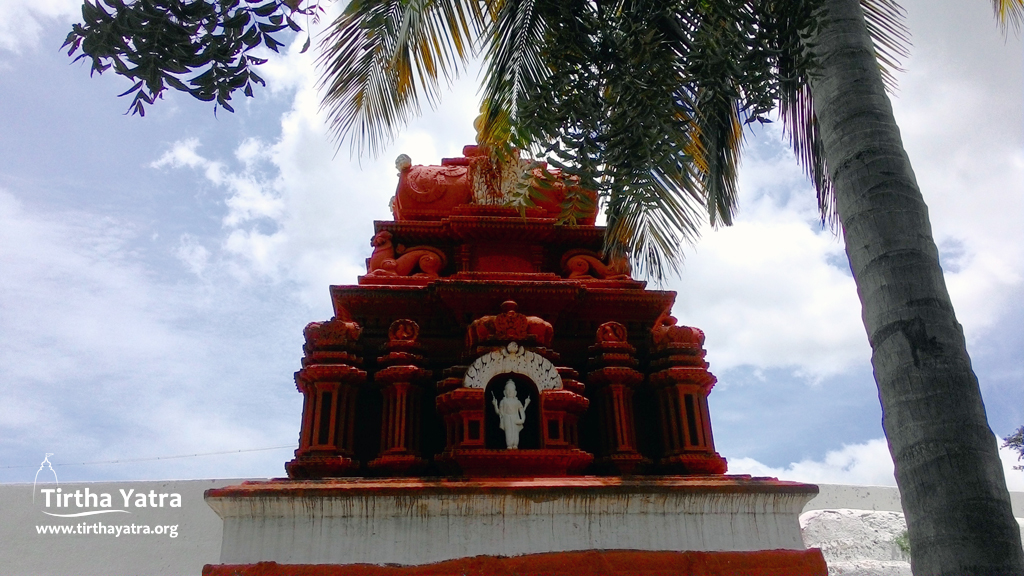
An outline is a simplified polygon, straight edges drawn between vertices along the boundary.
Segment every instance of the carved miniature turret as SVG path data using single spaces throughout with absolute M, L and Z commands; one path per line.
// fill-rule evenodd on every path
M 653 344 L 649 383 L 656 390 L 663 453 L 658 463 L 663 470 L 676 473 L 723 474 L 727 471 L 726 461 L 715 451 L 707 400 L 709 394 L 717 379 L 707 370 L 708 364 L 703 360 L 707 352 L 703 349 L 704 333 L 696 328 L 676 325 L 677 320 L 665 311 L 651 330 Z
M 624 475 L 633 473 L 641 464 L 650 463 L 639 452 L 637 447 L 633 401 L 634 388 L 643 382 L 644 374 L 637 369 L 638 363 L 634 356 L 636 349 L 627 342 L 627 328 L 618 322 L 606 322 L 599 327 L 596 333 L 596 343 L 589 348 L 587 384 L 596 397 L 596 407 L 601 435 L 601 453 L 597 463 L 602 468 Z
M 419 326 L 415 321 L 407 319 L 393 321 L 388 332 L 388 340 L 384 347 L 385 355 L 377 359 L 378 369 L 374 377 L 383 397 L 380 456 L 369 463 L 369 467 L 377 472 L 404 475 L 422 472 L 428 463 L 420 454 L 422 432 L 421 421 L 423 386 L 431 380 L 433 374 L 431 370 L 424 368 L 423 346 L 418 342 Z
M 324 323 L 316 322 L 308 324 L 304 331 L 305 338 L 303 366 L 295 375 L 296 386 L 303 395 L 303 414 L 299 446 L 295 454 L 296 458 L 285 465 L 291 478 L 314 478 L 328 476 L 347 476 L 359 470 L 359 462 L 354 458 L 355 414 L 360 386 L 366 381 L 367 373 L 361 369 L 362 358 L 358 356 L 358 341 L 363 329 L 356 323 L 333 319 Z

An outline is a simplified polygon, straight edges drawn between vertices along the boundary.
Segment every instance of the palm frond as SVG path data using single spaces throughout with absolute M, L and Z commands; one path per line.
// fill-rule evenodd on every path
M 905 22 L 905 10 L 893 0 L 861 0 L 861 5 L 868 31 L 871 37 L 886 89 L 890 93 L 896 92 L 898 84 L 895 73 L 904 71 L 901 67 L 901 61 L 909 57 L 910 33 Z
M 559 2 L 550 0 L 499 0 L 491 5 L 492 18 L 484 34 L 486 67 L 483 79 L 483 92 L 484 112 L 480 135 L 481 142 L 496 145 L 504 143 L 512 136 L 521 147 L 534 144 L 512 134 L 511 126 L 519 116 L 518 106 L 526 94 L 536 94 L 536 88 L 550 73 L 542 54 L 549 31 L 543 15 L 559 8 Z M 561 4 L 562 11 L 570 6 Z
M 1024 18 L 1024 0 L 992 0 L 993 8 L 997 19 L 1005 32 L 1010 25 L 1017 32 Z
M 701 160 L 694 99 L 676 52 L 678 47 L 672 40 L 672 20 L 664 10 L 641 11 L 634 8 L 632 13 L 623 13 L 618 20 L 618 30 L 613 39 L 613 55 L 603 65 L 604 93 L 607 115 L 602 173 L 607 196 L 608 227 L 606 231 L 605 251 L 614 255 L 629 254 L 636 263 L 638 273 L 646 273 L 661 282 L 669 271 L 678 273 L 684 248 L 697 240 L 706 217 L 706 201 L 701 186 Z
M 685 246 L 696 239 L 705 219 L 705 204 L 694 165 L 694 102 L 676 51 L 666 32 L 669 3 L 645 2 L 598 5 L 582 2 L 538 5 L 547 28 L 534 51 L 547 67 L 544 77 L 525 76 L 520 89 L 504 108 L 521 139 L 542 144 L 537 151 L 552 165 L 579 179 L 581 186 L 598 191 L 608 215 L 605 249 L 608 254 L 629 254 L 641 271 L 660 280 L 679 267 Z M 562 221 L 572 223 L 573 202 L 564 203 Z
M 731 225 L 738 201 L 737 178 L 743 136 L 740 118 L 746 108 L 754 117 L 771 109 L 771 98 L 766 96 L 745 106 L 744 84 L 749 83 L 753 89 L 750 94 L 757 93 L 759 87 L 767 85 L 767 74 L 749 80 L 745 76 L 752 71 L 745 66 L 746 55 L 750 50 L 750 40 L 758 29 L 754 3 L 741 0 L 724 0 L 720 2 L 700 3 L 695 11 L 676 13 L 675 26 L 668 30 L 668 36 L 675 41 L 675 50 L 683 68 L 681 76 L 692 99 L 692 108 L 689 150 L 703 196 L 707 218 L 712 225 Z
M 720 224 L 731 225 L 738 203 L 738 190 L 737 185 L 740 150 L 742 143 L 742 133 L 737 102 L 723 95 L 711 93 L 705 89 L 706 98 L 702 98 L 698 101 L 697 130 L 699 149 L 702 153 L 700 178 L 706 201 L 706 209 L 710 222 L 714 227 Z
M 693 243 L 699 235 L 698 231 L 685 225 L 693 216 L 701 217 L 700 211 L 693 213 L 692 207 L 652 178 L 647 182 L 637 179 L 635 188 L 622 187 L 612 197 L 607 207 L 608 222 L 606 232 L 606 243 L 612 254 L 625 254 L 635 263 L 637 275 L 649 274 L 659 281 L 663 280 L 669 271 L 678 274 L 682 260 L 679 256 L 683 246 Z
M 802 83 L 792 91 L 784 93 L 780 105 L 780 114 L 797 160 L 815 187 L 819 212 L 822 224 L 836 231 L 839 221 L 839 217 L 836 207 L 834 191 L 829 175 L 816 115 L 814 111 L 812 96 L 806 83 Z
M 420 94 L 424 95 L 431 106 L 435 105 L 440 95 L 442 76 L 448 84 L 463 69 L 472 53 L 473 42 L 484 26 L 484 16 L 477 2 L 464 3 L 457 0 L 354 0 L 332 24 L 320 43 L 321 51 L 318 63 L 321 73 L 320 89 L 324 91 L 321 107 L 327 111 L 332 134 L 339 145 L 349 138 L 353 152 L 367 150 L 374 156 L 393 139 L 395 133 L 420 111 Z

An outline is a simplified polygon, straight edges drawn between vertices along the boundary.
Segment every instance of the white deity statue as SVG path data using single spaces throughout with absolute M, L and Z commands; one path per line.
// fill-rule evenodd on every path
M 519 437 L 526 419 L 526 409 L 530 403 L 531 399 L 527 397 L 525 405 L 519 401 L 515 384 L 512 380 L 508 380 L 504 388 L 504 397 L 499 403 L 496 396 L 492 395 L 492 403 L 499 418 L 499 427 L 505 432 L 506 449 L 518 449 Z

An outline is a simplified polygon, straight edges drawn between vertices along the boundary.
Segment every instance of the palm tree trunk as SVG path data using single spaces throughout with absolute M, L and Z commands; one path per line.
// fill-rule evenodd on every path
M 914 575 L 1024 575 L 1024 558 L 1018 525 L 1014 519 L 994 435 L 989 428 L 979 387 L 943 278 L 925 204 L 899 134 L 858 0 L 826 0 L 826 22 L 808 45 L 823 67 L 810 83 L 850 263 L 862 305 L 862 316 L 872 349 L 872 362 L 883 413 L 883 425 L 896 469 L 896 477 L 909 530 Z

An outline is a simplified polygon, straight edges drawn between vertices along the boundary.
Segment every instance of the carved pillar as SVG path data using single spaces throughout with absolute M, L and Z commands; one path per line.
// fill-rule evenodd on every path
M 704 334 L 700 329 L 675 325 L 676 319 L 663 314 L 652 330 L 653 342 L 649 381 L 656 394 L 663 451 L 662 458 L 657 462 L 665 471 L 695 474 L 724 474 L 727 469 L 726 461 L 715 451 L 707 400 L 716 379 L 707 369 L 708 365 L 704 360 L 706 352 L 703 348 Z
M 285 464 L 289 477 L 300 479 L 353 475 L 358 469 L 360 464 L 354 458 L 355 413 L 359 387 L 366 381 L 366 372 L 360 369 L 363 360 L 357 355 L 357 341 L 362 330 L 357 323 L 335 320 L 321 323 L 310 323 L 304 330 L 305 338 L 303 368 L 295 374 L 296 387 L 304 396 L 300 445 L 293 460 Z
M 627 342 L 626 327 L 616 322 L 606 322 L 599 327 L 596 334 L 596 344 L 590 347 L 588 365 L 587 386 L 594 391 L 601 435 L 601 454 L 595 463 L 600 467 L 618 474 L 632 474 L 645 460 L 637 449 L 633 405 L 633 388 L 643 382 L 644 375 L 636 369 L 638 363 L 634 356 L 636 349 Z
M 378 359 L 379 370 L 374 374 L 374 380 L 381 389 L 383 400 L 381 435 L 381 455 L 369 463 L 369 467 L 378 472 L 400 475 L 420 472 L 427 464 L 420 454 L 422 399 L 422 384 L 431 378 L 432 372 L 423 368 L 422 346 L 417 342 L 419 327 L 413 320 L 396 320 L 389 328 L 389 341 L 383 346 L 386 354 Z
M 563 389 L 540 391 L 542 427 L 541 440 L 542 449 L 563 449 L 578 450 L 579 444 L 578 423 L 589 406 L 589 402 L 583 395 L 585 388 L 584 384 L 574 379 L 578 374 L 570 368 L 560 367 L 556 369 L 562 377 Z

